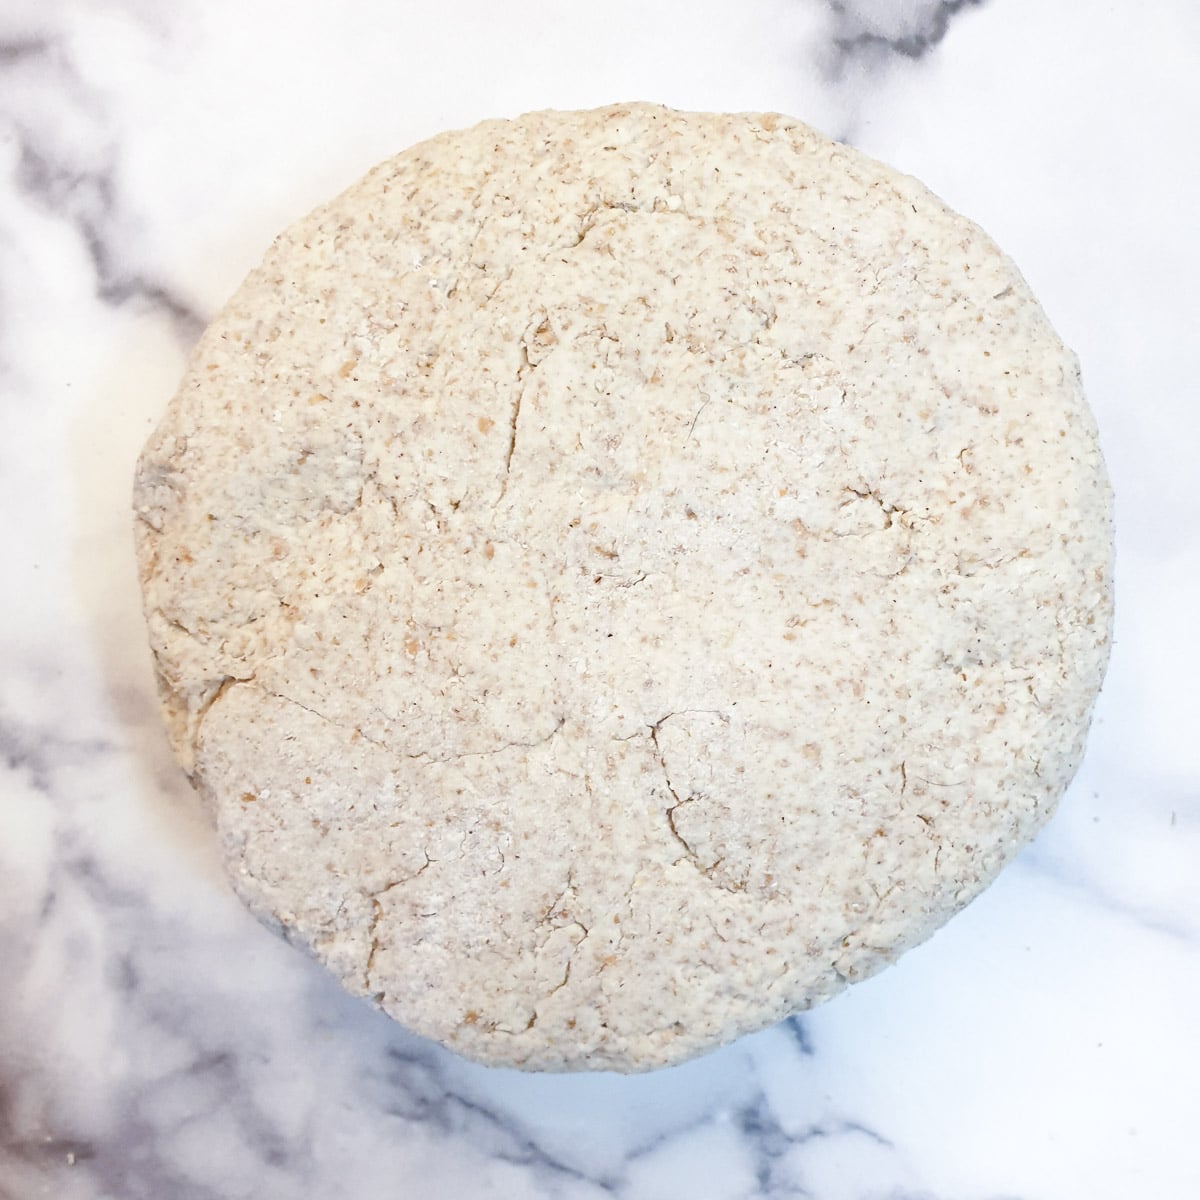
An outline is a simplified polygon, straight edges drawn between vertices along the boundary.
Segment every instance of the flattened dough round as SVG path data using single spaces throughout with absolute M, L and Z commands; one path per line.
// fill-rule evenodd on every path
M 689 114 L 629 104 L 585 113 L 539 113 L 439 136 L 392 159 L 282 235 L 201 340 L 181 388 L 139 462 L 135 504 L 145 606 L 173 745 L 214 814 L 233 882 L 250 907 L 406 1026 L 483 1062 L 537 1069 L 643 1069 L 679 1061 L 825 999 L 923 939 L 981 890 L 1044 822 L 1076 769 L 1109 650 L 1111 497 L 1076 367 L 1014 266 L 979 229 L 911 180 L 782 116 Z

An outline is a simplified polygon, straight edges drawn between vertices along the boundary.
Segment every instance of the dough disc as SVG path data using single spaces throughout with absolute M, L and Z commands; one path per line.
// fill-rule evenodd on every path
M 232 880 L 248 906 L 407 1027 L 479 1061 L 535 1069 L 644 1069 L 680 1061 L 830 997 L 926 937 L 980 891 L 1046 820 L 1077 766 L 1109 649 L 1111 552 L 1110 493 L 1076 366 L 1013 265 L 980 230 L 913 181 L 782 116 L 685 114 L 643 104 L 579 113 L 538 113 L 437 137 L 394 158 L 283 234 L 202 338 L 181 388 L 139 462 L 135 499 L 141 579 L 164 707 L 177 755 L 212 809 Z

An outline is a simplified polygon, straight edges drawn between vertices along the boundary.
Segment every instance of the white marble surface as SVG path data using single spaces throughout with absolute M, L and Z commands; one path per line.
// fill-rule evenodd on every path
M 1200 327 L 1200 14 L 1190 0 L 941 0 L 730 0 L 407 4 L 367 0 L 6 0 L 0 8 L 0 839 L 0 1197 L 135 1200 L 353 1197 L 908 1200 L 1191 1200 L 1200 1195 L 1200 752 L 1197 734 L 1200 421 L 1194 355 Z M 336 989 L 318 969 L 255 925 L 223 887 L 212 840 L 159 730 L 134 574 L 128 506 L 132 461 L 180 374 L 186 348 L 277 229 L 383 156 L 433 131 L 493 115 L 637 97 L 693 108 L 786 110 L 917 175 L 988 229 L 1019 261 L 1063 335 L 1079 351 L 1119 497 L 1118 639 L 1088 758 L 1057 819 L 987 895 L 899 965 L 815 1012 L 681 1068 L 642 1077 L 535 1077 L 478 1069 L 406 1034 Z

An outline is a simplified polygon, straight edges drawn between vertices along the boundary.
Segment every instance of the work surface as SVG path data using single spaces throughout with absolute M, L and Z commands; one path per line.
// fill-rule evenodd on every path
M 678 4 L 402 6 L 103 0 L 7 5 L 0 22 L 0 527 L 4 582 L 0 619 L 0 1198 L 75 1200 L 392 1197 L 900 1200 L 1182 1200 L 1199 1194 L 1200 758 L 1194 731 L 1200 560 L 1200 423 L 1194 390 L 1200 195 L 1200 18 L 1181 0 L 1156 7 L 1005 0 L 863 4 L 805 0 Z M 685 1066 L 645 1076 L 530 1076 L 475 1067 L 396 1028 L 252 921 L 225 886 L 208 822 L 171 757 L 157 708 L 133 561 L 129 499 L 134 458 L 177 383 L 193 341 L 278 230 L 389 154 L 439 130 L 541 107 L 575 108 L 634 98 L 703 110 L 783 110 L 912 174 L 985 228 L 1016 260 L 1081 363 L 1118 499 L 1117 639 L 1087 758 L 1056 819 L 989 892 L 899 965 L 814 1011 Z

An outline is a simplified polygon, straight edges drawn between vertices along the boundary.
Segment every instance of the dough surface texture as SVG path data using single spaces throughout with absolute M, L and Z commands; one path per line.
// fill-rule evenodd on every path
M 1018 271 L 982 232 L 915 182 L 782 116 L 687 114 L 639 103 L 580 113 L 538 113 L 439 136 L 398 155 L 282 234 L 200 341 L 181 387 L 140 459 L 134 491 L 139 569 L 164 710 L 177 755 L 212 810 L 232 882 L 250 908 L 407 1027 L 482 1062 L 534 1069 L 645 1069 L 683 1060 L 828 998 L 922 940 L 983 889 L 1047 819 L 1077 767 L 1109 651 L 1112 549 L 1110 490 L 1076 367 Z

